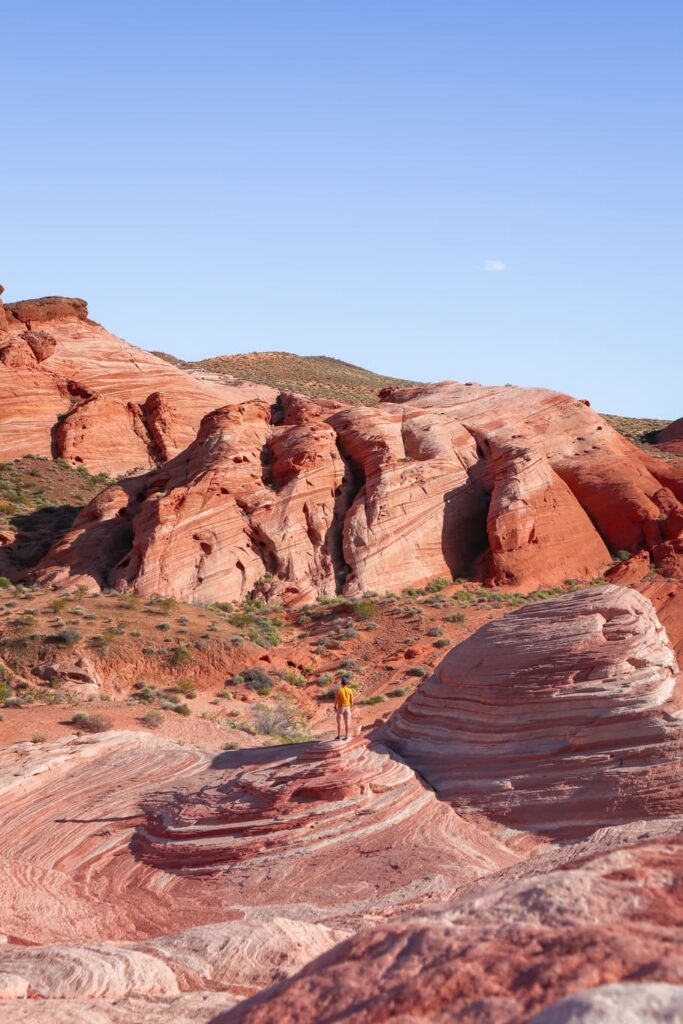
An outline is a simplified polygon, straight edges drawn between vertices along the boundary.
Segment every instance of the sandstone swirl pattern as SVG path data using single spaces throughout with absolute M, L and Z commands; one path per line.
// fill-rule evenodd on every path
M 225 406 L 205 416 L 195 442 L 156 472 L 122 481 L 96 498 L 38 567 L 35 579 L 56 585 L 77 583 L 166 594 L 189 601 L 241 600 L 267 575 L 267 596 L 294 603 L 340 592 L 350 596 L 422 584 L 436 576 L 470 575 L 486 582 L 530 590 L 572 578 L 589 579 L 607 569 L 615 550 L 641 551 L 676 575 L 683 565 L 683 469 L 643 454 L 580 401 L 547 390 L 446 383 L 384 392 L 378 406 L 342 408 L 337 403 L 281 394 L 276 404 L 254 401 Z
M 675 656 L 649 599 L 622 586 L 595 587 L 524 608 L 487 625 L 450 652 L 431 676 L 389 721 L 383 740 L 396 749 L 432 784 L 441 797 L 459 809 L 478 809 L 517 828 L 530 829 L 556 836 L 587 834 L 600 826 L 683 811 L 683 722 L 681 686 Z

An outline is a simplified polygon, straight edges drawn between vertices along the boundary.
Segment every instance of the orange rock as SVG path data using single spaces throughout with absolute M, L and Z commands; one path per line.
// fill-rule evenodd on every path
M 495 388 L 449 383 L 386 392 L 380 406 L 344 408 L 285 393 L 276 403 L 244 402 L 226 406 L 205 417 L 196 440 L 159 471 L 99 496 L 41 565 L 36 578 L 60 585 L 85 574 L 91 585 L 169 594 L 185 600 L 241 600 L 256 586 L 269 597 L 296 604 L 340 592 L 350 597 L 465 575 L 524 591 L 560 584 L 567 579 L 592 579 L 613 564 L 610 549 L 645 550 L 673 576 L 679 572 L 683 548 L 683 470 L 640 452 L 580 401 L 544 389 Z M 131 438 L 129 458 L 137 464 L 166 458 L 182 440 L 183 410 L 156 393 L 138 407 L 120 402 L 107 416 L 114 426 L 111 446 L 98 425 L 97 409 L 86 392 L 55 434 L 72 459 L 91 436 L 112 464 L 122 436 Z M 101 549 L 109 533 L 110 554 Z
M 113 474 L 152 466 L 174 456 L 192 442 L 204 414 L 228 402 L 259 397 L 269 402 L 276 398 L 273 389 L 257 385 L 231 386 L 216 380 L 199 379 L 157 357 L 120 340 L 89 319 L 84 300 L 50 297 L 0 306 L 0 459 L 7 460 L 27 454 L 65 457 L 70 463 Z

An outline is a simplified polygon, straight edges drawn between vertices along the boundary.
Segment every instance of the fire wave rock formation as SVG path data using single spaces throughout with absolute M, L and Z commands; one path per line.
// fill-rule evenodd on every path
M 466 823 L 389 751 L 359 739 L 344 745 L 316 744 L 223 754 L 215 758 L 147 734 L 119 733 L 95 738 L 58 741 L 43 748 L 21 745 L 0 750 L 0 931 L 8 940 L 0 946 L 0 1022 L 23 1018 L 3 1015 L 3 1000 L 15 1010 L 27 999 L 50 1021 L 73 1020 L 66 1011 L 92 1000 L 106 1022 L 118 1019 L 110 1003 L 129 1007 L 132 1020 L 149 1020 L 138 1004 L 146 999 L 181 1020 L 190 993 L 222 991 L 236 1000 L 296 971 L 349 934 L 358 924 L 451 896 L 456 889 L 520 857 L 492 836 L 486 826 Z M 226 995 L 218 1006 L 209 999 L 209 1015 L 226 1006 Z
M 441 1024 L 452 1021 L 465 1024 L 553 1024 L 623 1020 L 655 1024 L 678 1020 L 683 990 L 683 841 L 680 837 L 666 841 L 637 844 L 574 864 L 552 874 L 531 874 L 524 882 L 496 888 L 496 900 L 482 906 L 479 896 L 465 897 L 422 916 L 360 933 L 326 953 L 293 977 L 216 1018 L 211 1024 L 270 1024 L 275 1021 L 303 1024 L 386 1024 Z M 562 1016 L 562 1001 L 571 996 L 587 1005 L 607 1004 L 617 1015 L 606 1017 Z M 626 1015 L 640 1005 L 643 1016 Z M 675 1015 L 654 1016 L 659 1009 Z
M 673 650 L 648 598 L 635 591 L 612 585 L 581 591 L 519 609 L 505 618 L 490 622 L 450 652 L 436 670 L 390 719 L 382 738 L 426 778 L 441 797 L 460 810 L 477 809 L 512 826 L 560 837 L 584 835 L 603 825 L 683 812 L 683 689 Z
M 350 596 L 422 584 L 436 576 L 472 575 L 487 582 L 528 590 L 600 574 L 611 561 L 610 550 L 646 551 L 674 574 L 683 558 L 683 469 L 642 453 L 581 402 L 548 390 L 446 383 L 384 392 L 379 406 L 342 408 L 333 402 L 314 402 L 295 395 L 281 395 L 275 407 L 257 401 L 222 407 L 204 418 L 196 441 L 161 469 L 107 489 L 90 504 L 40 565 L 35 579 L 56 585 L 77 583 L 166 594 L 189 601 L 241 600 L 267 576 L 266 595 L 295 604 L 338 592 Z
M 31 454 L 64 458 L 73 465 L 83 465 L 91 471 L 115 474 L 150 468 L 176 455 L 194 440 L 202 415 L 227 402 L 259 397 L 269 401 L 276 397 L 272 389 L 255 385 L 232 386 L 196 378 L 145 351 L 124 342 L 87 318 L 87 304 L 81 299 L 50 297 L 0 305 L 0 460 Z

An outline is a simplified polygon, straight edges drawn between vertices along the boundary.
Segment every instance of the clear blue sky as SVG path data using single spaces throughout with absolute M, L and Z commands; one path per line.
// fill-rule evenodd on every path
M 401 377 L 547 385 L 587 398 L 601 411 L 672 418 L 683 415 L 683 5 L 677 0 L 320 0 L 0 2 L 2 117 L 0 274 L 8 299 L 58 293 L 87 297 L 93 317 L 135 344 L 189 358 L 266 348 L 332 355 Z

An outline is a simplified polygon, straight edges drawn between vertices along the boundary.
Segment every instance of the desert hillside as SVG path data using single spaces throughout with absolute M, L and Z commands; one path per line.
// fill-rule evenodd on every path
M 546 389 L 396 381 L 332 359 L 265 353 L 185 363 L 136 349 L 90 321 L 82 300 L 50 298 L 0 306 L 0 673 L 0 1024 L 143 1024 L 370 1023 L 555 1024 L 630 1019 L 656 1024 L 681 1017 L 683 813 L 683 466 L 679 424 L 598 415 L 584 401 Z M 334 704 L 342 683 L 354 699 L 350 739 L 338 741 Z

